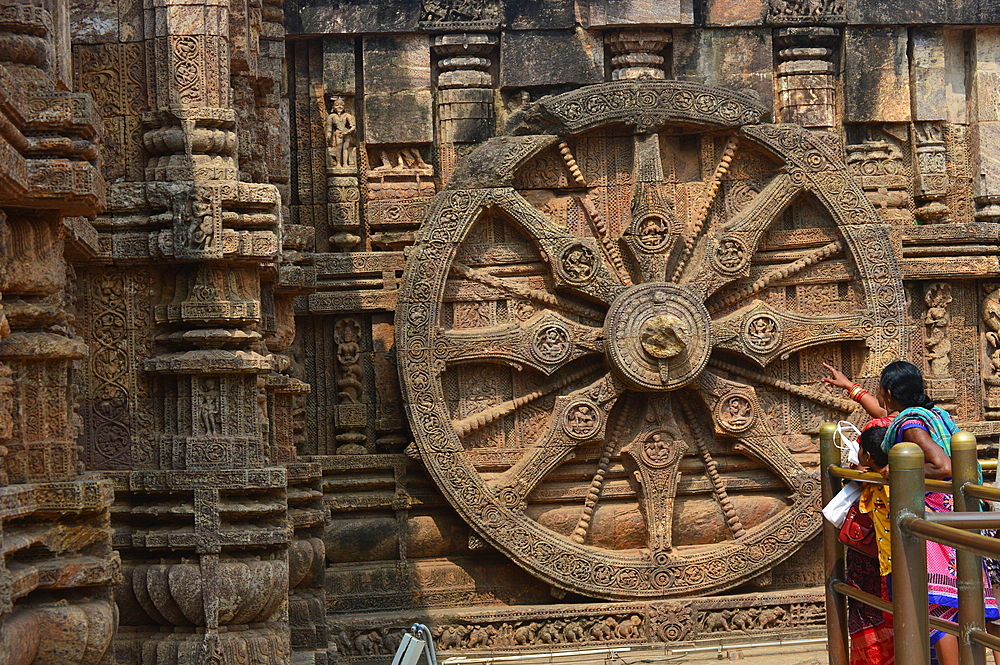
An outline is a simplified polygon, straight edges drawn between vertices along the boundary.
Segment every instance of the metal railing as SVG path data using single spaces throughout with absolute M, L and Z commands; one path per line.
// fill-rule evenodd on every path
M 820 427 L 820 438 L 823 500 L 826 504 L 841 490 L 842 480 L 865 480 L 890 485 L 890 498 L 893 599 L 890 603 L 846 583 L 844 546 L 838 540 L 839 529 L 824 518 L 823 527 L 829 661 L 831 665 L 849 665 L 847 598 L 851 598 L 894 615 L 895 662 L 910 665 L 930 664 L 930 627 L 957 636 L 959 644 L 959 662 L 963 665 L 985 665 L 985 647 L 1000 651 L 1000 638 L 985 632 L 985 619 L 982 556 L 1000 558 L 1000 539 L 980 535 L 979 528 L 1000 528 L 1000 513 L 981 513 L 979 499 L 1000 501 L 1000 489 L 976 484 L 979 478 L 975 434 L 959 431 L 952 436 L 952 482 L 924 478 L 924 454 L 918 445 L 904 442 L 894 445 L 889 454 L 889 482 L 876 473 L 864 473 L 840 467 L 840 450 L 835 446 L 836 424 L 826 423 Z M 929 616 L 925 540 L 931 540 L 955 548 L 958 585 L 958 623 Z M 953 493 L 955 513 L 925 512 L 924 496 L 927 491 Z

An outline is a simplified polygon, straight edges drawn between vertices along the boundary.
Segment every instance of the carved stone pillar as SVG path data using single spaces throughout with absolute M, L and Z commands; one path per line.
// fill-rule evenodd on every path
M 946 202 L 949 186 L 949 177 L 947 171 L 947 154 L 945 142 L 945 128 L 942 122 L 918 122 L 913 124 L 915 160 L 915 196 L 918 207 L 914 214 L 924 223 L 945 222 L 951 212 Z
M 926 387 L 927 394 L 944 409 L 954 413 L 956 406 L 955 401 L 958 394 L 956 381 L 951 375 L 950 367 L 952 343 L 949 329 L 951 321 L 952 287 L 948 282 L 933 282 L 924 289 L 924 301 L 926 308 L 922 321 L 924 325 L 924 356 L 927 362 Z
M 982 338 L 985 365 L 982 373 L 984 377 L 985 391 L 985 418 L 992 420 L 1000 420 L 1000 288 L 994 288 L 985 297 L 982 304 L 981 316 L 985 328 Z
M 908 188 L 910 179 L 899 148 L 895 144 L 885 140 L 875 139 L 852 145 L 847 145 L 845 150 L 848 167 L 860 182 L 869 199 L 887 223 L 899 224 L 910 223 L 914 217 L 910 209 L 911 203 Z
M 605 36 L 605 41 L 616 55 L 611 59 L 612 69 L 611 76 L 613 80 L 644 78 L 662 79 L 666 78 L 664 50 L 672 41 L 672 34 L 666 30 L 650 28 L 638 28 L 636 29 L 617 30 Z
M 969 56 L 971 61 L 970 111 L 973 172 L 973 193 L 976 209 L 975 216 L 977 221 L 994 222 L 1000 221 L 1000 162 L 996 159 L 1000 149 L 1000 111 L 995 100 L 1000 92 L 1000 81 L 996 74 L 996 54 L 1000 48 L 1000 29 L 993 27 L 981 27 L 974 30 Z
M 97 140 L 100 120 L 90 96 L 69 91 L 61 72 L 70 55 L 58 37 L 66 27 L 66 16 L 49 12 L 50 2 L 3 3 L 0 48 L 0 289 L 4 301 L 0 314 L 0 618 L 0 663 L 43 663 L 70 662 L 81 665 L 105 665 L 115 656 L 111 644 L 117 625 L 111 587 L 121 571 L 118 556 L 112 551 L 109 524 L 112 483 L 81 471 L 76 441 L 80 430 L 77 395 L 71 380 L 73 366 L 88 354 L 87 347 L 76 334 L 68 305 L 71 289 L 65 255 L 73 251 L 93 251 L 86 241 L 95 234 L 88 220 L 104 206 L 104 184 L 97 167 Z
M 778 51 L 778 116 L 780 122 L 795 123 L 811 129 L 832 130 L 836 125 L 836 68 L 834 60 L 841 33 L 838 28 L 822 26 L 782 27 L 775 32 L 774 43 Z
M 81 308 L 98 316 L 85 322 L 87 340 L 97 352 L 115 358 L 114 365 L 90 363 L 84 383 L 87 391 L 88 464 L 113 471 L 119 504 L 116 544 L 126 560 L 124 582 L 117 592 L 124 629 L 118 643 L 121 663 L 149 665 L 214 662 L 289 663 L 290 649 L 287 613 L 289 527 L 286 500 L 288 446 L 270 441 L 266 385 L 275 363 L 264 338 L 275 333 L 273 293 L 300 287 L 301 270 L 280 271 L 282 214 L 278 187 L 289 178 L 280 154 L 273 154 L 279 126 L 277 89 L 282 51 L 262 53 L 263 44 L 273 47 L 280 3 L 163 1 L 148 5 L 140 16 L 120 14 L 118 32 L 145 36 L 146 68 L 128 72 L 145 86 L 147 105 L 141 112 L 146 163 L 132 181 L 116 182 L 111 213 L 98 221 L 108 252 L 87 266 Z M 103 409 L 112 409 L 124 431 L 120 454 L 106 455 Z M 103 79 L 86 71 L 81 79 L 89 86 Z M 267 24 L 269 40 L 260 39 Z
M 496 35 L 481 33 L 454 33 L 434 36 L 434 53 L 437 57 L 438 76 L 436 93 L 437 115 L 437 138 L 439 146 L 439 162 L 442 178 L 446 182 L 455 168 L 462 146 L 481 142 L 493 135 L 495 122 L 492 66 L 498 39 Z

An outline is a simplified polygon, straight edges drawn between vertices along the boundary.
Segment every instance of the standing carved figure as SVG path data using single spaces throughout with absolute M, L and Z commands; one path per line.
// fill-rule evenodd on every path
M 213 436 L 219 433 L 219 428 L 220 410 L 219 399 L 218 380 L 214 378 L 205 378 L 203 384 L 201 393 L 198 397 L 199 413 L 199 421 L 205 435 Z
M 945 282 L 939 282 L 931 285 L 927 290 L 925 296 L 925 302 L 928 308 L 924 316 L 924 323 L 927 329 L 925 355 L 929 363 L 929 374 L 933 376 L 947 376 L 950 360 L 949 355 L 951 348 L 948 328 L 950 321 L 949 306 L 953 299 L 950 285 Z
M 989 346 L 988 353 L 994 374 L 1000 374 L 1000 287 L 987 294 L 982 306 L 982 314 L 983 322 L 989 330 L 985 334 L 986 339 Z
M 335 327 L 334 337 L 337 344 L 337 358 L 342 367 L 343 376 L 337 383 L 339 390 L 338 395 L 343 402 L 355 404 L 359 402 L 360 393 L 363 386 L 361 382 L 362 374 L 360 363 L 361 348 L 359 343 L 360 339 L 360 325 L 357 320 L 349 318 L 339 320 Z
M 326 129 L 329 151 L 335 167 L 344 168 L 356 166 L 356 149 L 355 145 L 356 123 L 355 117 L 346 110 L 345 98 L 338 96 L 331 97 L 332 105 L 332 111 L 327 115 Z

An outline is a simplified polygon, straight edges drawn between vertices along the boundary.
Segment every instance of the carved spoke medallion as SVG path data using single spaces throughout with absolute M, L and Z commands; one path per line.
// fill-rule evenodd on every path
M 434 203 L 407 266 L 396 316 L 401 380 L 417 447 L 440 490 L 476 532 L 533 574 L 556 586 L 596 598 L 642 599 L 714 592 L 753 580 L 793 553 L 819 529 L 820 490 L 806 440 L 824 418 L 841 418 L 854 405 L 830 393 L 819 380 L 821 360 L 836 361 L 865 377 L 902 350 L 902 287 L 884 226 L 840 161 L 809 133 L 796 127 L 761 124 L 763 109 L 739 93 L 681 82 L 618 81 L 543 99 L 510 124 L 511 135 L 492 139 L 464 159 Z M 585 184 L 567 171 L 567 149 Z

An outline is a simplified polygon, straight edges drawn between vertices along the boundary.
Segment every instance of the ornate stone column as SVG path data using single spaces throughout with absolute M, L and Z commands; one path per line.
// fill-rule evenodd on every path
M 493 135 L 495 121 L 492 65 L 498 41 L 497 35 L 483 33 L 452 33 L 436 35 L 434 39 L 434 53 L 437 57 L 438 75 L 436 94 L 439 162 L 443 181 L 447 181 L 457 164 L 457 159 L 464 146 L 477 144 Z
M 280 2 L 162 0 L 118 15 L 117 34 L 141 40 L 128 47 L 146 56 L 130 68 L 101 61 L 102 41 L 78 47 L 87 57 L 79 77 L 83 87 L 100 90 L 108 79 L 145 95 L 125 95 L 128 105 L 104 92 L 111 118 L 123 112 L 137 113 L 140 135 L 132 148 L 147 158 L 140 169 L 125 172 L 113 188 L 110 214 L 97 220 L 103 253 L 90 259 L 81 280 L 84 335 L 99 356 L 88 364 L 82 384 L 87 396 L 85 451 L 89 466 L 113 470 L 118 500 L 115 543 L 125 559 L 123 584 L 117 589 L 123 627 L 118 642 L 118 662 L 147 665 L 218 662 L 283 664 L 290 661 L 288 610 L 290 527 L 286 504 L 287 464 L 294 462 L 287 438 L 270 435 L 268 379 L 276 365 L 272 351 L 283 351 L 292 335 L 278 332 L 278 311 L 290 318 L 290 300 L 309 280 L 290 253 L 289 270 L 280 269 L 282 226 L 280 188 L 288 182 L 287 161 L 278 149 L 280 64 Z
M 834 58 L 841 37 L 839 28 L 824 26 L 790 26 L 777 29 L 773 40 L 777 49 L 778 69 L 778 117 L 780 122 L 792 122 L 811 129 L 832 130 L 836 125 L 836 70 Z
M 3 305 L 0 315 L 0 617 L 0 663 L 69 662 L 90 665 L 109 663 L 114 654 L 111 645 L 117 617 L 110 587 L 120 572 L 118 556 L 112 551 L 108 516 L 112 498 L 111 483 L 81 471 L 76 443 L 79 432 L 78 401 L 70 376 L 75 365 L 88 354 L 87 346 L 77 337 L 69 304 L 71 288 L 65 253 L 93 251 L 94 228 L 87 221 L 104 206 L 104 184 L 96 165 L 99 118 L 90 96 L 70 92 L 56 65 L 68 63 L 69 54 L 57 36 L 66 28 L 66 16 L 52 14 L 48 2 L 22 2 L 0 6 L 0 281 Z
M 617 30 L 605 36 L 605 41 L 616 55 L 611 59 L 612 71 L 612 80 L 644 78 L 662 79 L 666 77 L 665 66 L 665 59 L 662 53 L 673 40 L 670 32 L 662 29 L 648 28 L 632 29 Z

